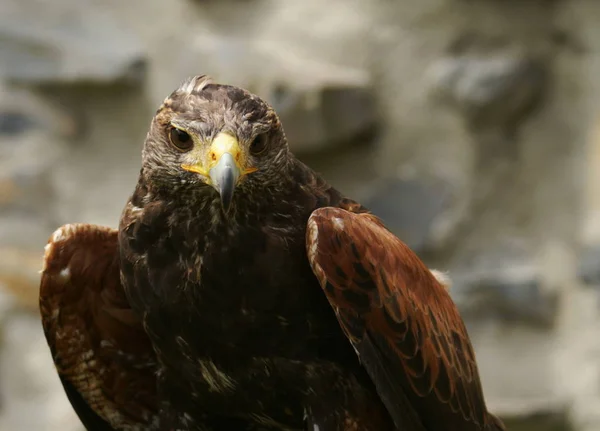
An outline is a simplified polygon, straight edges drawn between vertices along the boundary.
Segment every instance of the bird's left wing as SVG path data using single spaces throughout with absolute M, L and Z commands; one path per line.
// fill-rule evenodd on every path
M 341 326 L 374 383 L 381 398 L 399 429 L 444 430 L 502 430 L 502 423 L 487 412 L 473 350 L 463 322 L 444 285 L 403 242 L 385 228 L 379 219 L 368 213 L 356 214 L 340 208 L 327 207 L 315 210 L 309 219 L 307 230 L 307 251 L 310 264 L 335 312 Z
M 120 282 L 118 232 L 112 229 L 87 224 L 72 224 L 61 227 L 50 238 L 46 248 L 40 288 L 40 308 L 44 332 L 59 376 L 71 404 L 87 429 L 96 431 L 137 431 L 158 429 L 155 370 L 156 362 L 153 350 L 141 323 L 130 308 Z

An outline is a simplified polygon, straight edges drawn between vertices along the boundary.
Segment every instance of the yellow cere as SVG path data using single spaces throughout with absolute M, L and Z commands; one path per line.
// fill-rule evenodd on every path
M 186 170 L 192 172 L 208 177 L 210 169 L 217 164 L 223 154 L 228 153 L 232 155 L 236 164 L 240 170 L 242 176 L 259 170 L 254 167 L 243 168 L 242 152 L 238 140 L 233 136 L 225 132 L 221 132 L 213 140 L 210 147 L 207 160 L 207 167 L 203 166 L 203 159 L 202 155 L 197 153 L 203 147 L 198 144 L 195 149 L 190 152 L 190 157 L 198 161 L 193 164 L 182 164 L 181 167 Z
M 225 153 L 230 153 L 233 157 L 239 168 L 240 149 L 238 141 L 235 137 L 227 133 L 220 132 L 214 139 L 211 145 L 209 156 L 210 164 L 213 165 L 217 163 L 221 156 Z

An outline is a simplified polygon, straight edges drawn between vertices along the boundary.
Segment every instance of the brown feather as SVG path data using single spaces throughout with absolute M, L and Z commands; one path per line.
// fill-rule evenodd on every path
M 487 412 L 474 354 L 465 326 L 446 288 L 405 244 L 383 226 L 379 219 L 369 214 L 355 214 L 340 208 L 323 208 L 314 211 L 308 222 L 307 249 L 311 265 L 337 315 L 344 332 L 355 347 L 359 356 L 372 351 L 377 358 L 376 365 L 365 364 L 379 391 L 388 392 L 401 389 L 409 399 L 425 430 L 503 430 L 503 426 L 499 420 Z M 398 401 L 388 397 L 387 406 L 400 428 L 399 420 L 406 420 L 393 412 Z M 386 377 L 374 376 L 375 367 L 384 371 Z
M 107 228 L 82 224 L 64 225 L 53 234 L 47 245 L 40 289 L 40 308 L 44 331 L 59 375 L 72 404 L 88 429 L 142 430 L 157 429 L 157 405 L 154 374 L 156 367 L 154 353 L 140 322 L 129 307 L 120 282 L 117 231 Z

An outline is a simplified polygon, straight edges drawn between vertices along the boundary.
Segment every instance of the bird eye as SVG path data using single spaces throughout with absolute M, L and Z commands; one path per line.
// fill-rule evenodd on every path
M 175 127 L 171 127 L 169 133 L 169 137 L 170 141 L 174 146 L 180 150 L 185 151 L 190 150 L 193 146 L 193 141 L 190 135 L 186 132 Z
M 256 136 L 250 145 L 249 149 L 251 154 L 256 155 L 261 154 L 267 147 L 268 142 L 267 135 L 263 133 Z

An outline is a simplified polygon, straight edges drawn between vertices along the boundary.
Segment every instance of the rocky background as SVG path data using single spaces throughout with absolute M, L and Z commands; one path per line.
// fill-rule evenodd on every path
M 139 171 L 140 151 L 149 121 L 158 104 L 188 75 L 208 73 L 220 81 L 243 86 L 269 100 L 280 113 L 293 149 L 339 188 L 366 203 L 433 267 L 449 271 L 454 282 L 452 292 L 468 325 L 477 353 L 489 405 L 515 430 L 600 431 L 600 39 L 600 2 L 593 0 L 430 0 L 388 2 L 384 0 L 58 0 L 1 0 L 0 13 L 0 431 L 82 430 L 56 378 L 37 315 L 37 292 L 43 245 L 54 228 L 69 221 L 115 225 Z

